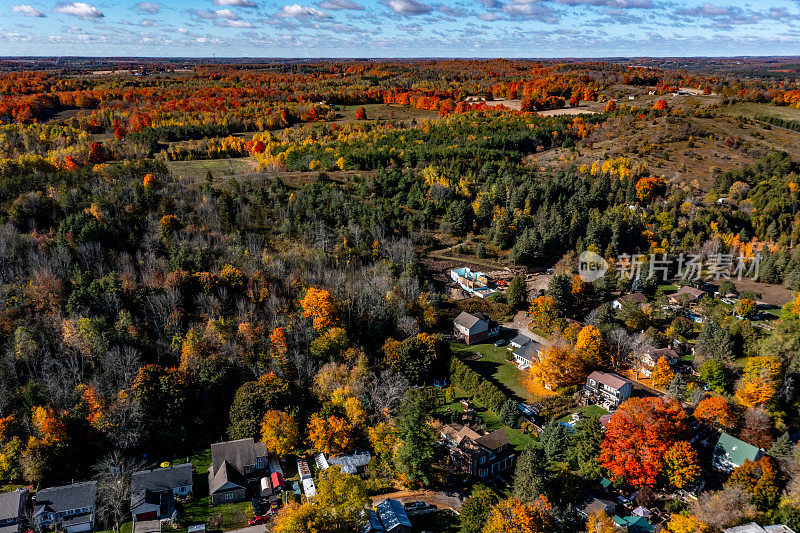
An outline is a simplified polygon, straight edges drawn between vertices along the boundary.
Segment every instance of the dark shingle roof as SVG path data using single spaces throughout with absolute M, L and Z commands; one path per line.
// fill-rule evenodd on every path
M 212 494 L 229 482 L 242 487 L 246 487 L 247 484 L 242 473 L 237 470 L 237 469 L 227 462 L 223 462 L 219 468 L 209 479 L 209 493 Z
M 211 445 L 212 460 L 212 473 L 216 474 L 219 469 L 225 461 L 240 471 L 244 471 L 244 465 L 256 465 L 256 450 L 254 441 L 251 437 L 242 439 L 217 443 Z
M 454 323 L 463 327 L 470 329 L 476 324 L 481 321 L 489 322 L 489 318 L 484 314 L 479 312 L 473 313 L 467 313 L 465 310 L 458 315 L 454 321 Z
M 411 523 L 403 506 L 399 501 L 392 499 L 386 499 L 376 505 L 377 513 L 386 531 L 390 532 L 397 527 L 401 525 L 411 528 Z
M 19 518 L 24 502 L 27 497 L 27 490 L 17 490 L 0 494 L 0 520 L 3 520 L 13 518 Z
M 141 501 L 145 499 L 147 491 L 157 492 L 170 491 L 178 487 L 192 485 L 192 463 L 185 463 L 164 468 L 134 472 L 131 476 L 131 507 L 136 507 Z
M 503 429 L 498 429 L 475 440 L 476 443 L 490 450 L 497 450 L 500 446 L 509 444 L 508 436 Z
M 34 515 L 46 510 L 51 512 L 58 513 L 74 509 L 86 507 L 94 507 L 96 501 L 97 489 L 97 481 L 87 481 L 64 486 L 42 489 L 35 494 Z

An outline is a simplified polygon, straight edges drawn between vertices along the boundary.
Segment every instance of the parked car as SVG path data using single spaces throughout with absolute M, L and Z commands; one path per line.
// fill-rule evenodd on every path
M 408 502 L 404 504 L 404 508 L 407 512 L 411 512 L 418 511 L 426 509 L 430 507 L 428 503 L 423 501 L 415 501 L 413 502 Z
M 495 347 L 500 347 L 504 346 L 508 344 L 508 341 L 504 339 L 497 340 L 494 344 Z
M 266 523 L 269 517 L 266 515 L 259 515 L 253 517 L 248 520 L 248 524 L 252 526 L 255 525 L 260 525 Z

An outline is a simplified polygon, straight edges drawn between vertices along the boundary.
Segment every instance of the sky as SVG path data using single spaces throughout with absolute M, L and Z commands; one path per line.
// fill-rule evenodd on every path
M 302 57 L 576 57 L 800 55 L 800 0 L 710 0 L 226 0 L 88 0 L 79 3 L 48 0 L 0 0 L 0 56 L 33 55 L 37 56 Z

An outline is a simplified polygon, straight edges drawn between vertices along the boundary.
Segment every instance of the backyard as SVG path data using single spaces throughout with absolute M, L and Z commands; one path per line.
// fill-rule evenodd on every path
M 507 360 L 511 353 L 506 346 L 496 347 L 492 344 L 479 344 L 468 346 L 459 341 L 455 341 L 450 344 L 452 353 L 462 359 L 466 364 L 504 392 L 511 398 L 519 402 L 527 402 L 531 395 L 522 382 L 522 372 L 517 368 L 516 364 Z M 481 353 L 481 358 L 471 359 L 477 353 Z

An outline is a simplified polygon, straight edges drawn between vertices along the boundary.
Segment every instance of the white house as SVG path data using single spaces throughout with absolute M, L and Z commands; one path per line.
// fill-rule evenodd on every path
M 79 533 L 93 531 L 95 522 L 95 512 L 97 493 L 97 481 L 90 481 L 43 489 L 37 492 L 34 497 L 33 510 L 33 520 L 39 528 L 46 529 L 54 526 L 68 533 Z
M 585 389 L 588 393 L 596 397 L 599 401 L 608 403 L 615 408 L 628 399 L 632 391 L 632 386 L 629 381 L 615 374 L 598 371 L 593 371 L 587 378 Z

